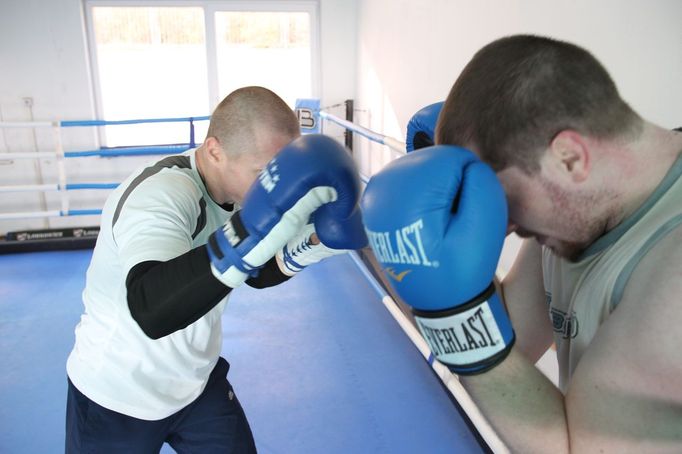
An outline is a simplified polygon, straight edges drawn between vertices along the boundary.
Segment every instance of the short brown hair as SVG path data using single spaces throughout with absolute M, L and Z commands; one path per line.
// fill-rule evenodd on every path
M 570 43 L 532 35 L 515 35 L 494 41 L 478 51 L 457 79 L 448 96 L 439 117 L 436 132 L 436 143 L 475 146 L 482 159 L 498 171 L 515 165 L 528 173 L 539 170 L 539 156 L 561 130 L 570 129 L 598 138 L 613 138 L 638 131 L 642 120 L 621 98 L 613 81 L 605 69 L 588 51 Z
M 258 143 L 258 132 L 269 130 L 292 138 L 292 140 L 300 134 L 298 119 L 292 109 L 276 94 L 267 88 L 255 86 L 250 86 L 235 90 L 222 100 L 211 115 L 207 136 L 216 138 L 227 153 L 232 154 L 240 154 L 254 148 L 254 144 Z

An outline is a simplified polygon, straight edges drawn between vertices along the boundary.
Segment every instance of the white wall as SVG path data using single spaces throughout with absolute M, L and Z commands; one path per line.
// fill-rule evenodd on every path
M 91 119 L 96 117 L 82 0 L 0 0 L 0 95 L 0 121 L 59 120 Z M 356 72 L 356 0 L 319 0 L 320 33 L 318 37 L 320 63 L 318 93 L 325 107 L 355 96 Z M 67 171 L 70 181 L 105 182 L 121 181 L 131 168 L 151 158 L 130 158 L 67 160 Z M 25 160 L 0 161 L 0 186 L 45 183 L 56 183 L 56 163 L 52 160 L 41 160 L 39 164 Z M 31 130 L 0 130 L 0 152 L 29 151 L 49 151 L 54 149 L 52 131 L 37 129 L 35 139 Z M 51 210 L 60 209 L 59 198 L 56 193 L 46 193 L 44 203 L 39 193 L 0 193 L 0 213 Z M 17 229 L 84 225 L 96 225 L 100 217 L 89 216 L 43 220 L 0 220 L 0 234 Z M 64 146 L 67 150 L 90 149 L 96 146 L 93 128 L 71 128 L 64 131 Z M 71 208 L 94 208 L 102 206 L 107 191 L 70 191 Z M 32 98 L 33 104 L 31 109 L 25 105 L 24 98 Z M 338 134 L 332 127 L 330 133 Z
M 343 103 L 347 99 L 354 99 L 356 92 L 356 84 L 357 46 L 356 42 L 357 32 L 357 0 L 321 0 L 320 5 L 321 41 L 320 57 L 321 67 L 321 107 L 331 106 Z M 343 129 L 332 124 L 326 124 L 324 132 L 343 141 Z M 324 109 L 329 112 L 342 118 L 345 118 L 345 106 Z
M 536 33 L 570 41 L 589 49 L 608 69 L 626 100 L 644 117 L 669 128 L 682 125 L 682 26 L 682 3 L 678 0 L 574 0 L 569 2 L 556 0 L 480 0 L 475 2 L 464 0 L 367 0 L 359 3 L 358 62 L 358 106 L 370 111 L 372 128 L 403 139 L 406 122 L 415 111 L 432 102 L 444 99 L 457 76 L 478 48 L 497 38 L 514 33 Z
M 503 35 L 522 32 L 539 33 L 573 41 L 590 49 L 608 68 L 626 100 L 646 118 L 668 127 L 682 125 L 682 92 L 679 88 L 682 72 L 682 2 L 675 0 L 574 0 L 570 2 L 555 0 L 480 0 L 475 2 L 459 0 L 319 0 L 320 26 L 320 92 L 323 107 L 339 103 L 348 98 L 356 98 L 357 121 L 378 131 L 403 139 L 406 121 L 420 107 L 445 97 L 456 77 L 475 51 L 488 42 Z M 30 119 L 31 113 L 22 98 L 32 97 L 34 119 L 82 119 L 95 117 L 81 0 L 1 0 L 0 9 L 0 120 L 15 121 Z M 116 161 L 96 160 L 84 161 L 79 165 L 69 159 L 69 176 L 82 181 L 116 181 L 122 169 Z M 52 148 L 52 138 L 48 131 L 39 132 L 34 139 L 30 131 L 0 130 L 0 152 Z M 37 183 L 36 165 L 30 161 L 0 162 L 0 185 Z M 39 194 L 0 193 L 0 212 L 41 210 Z M 373 146 L 370 154 L 368 141 L 358 140 L 361 164 L 366 173 L 376 171 L 391 155 L 381 146 Z M 94 146 L 93 132 L 80 130 L 65 133 L 65 147 L 73 149 Z M 70 193 L 75 209 L 101 205 L 102 193 Z M 44 221 L 0 221 L 0 234 L 12 229 L 44 226 Z M 50 226 L 95 224 L 98 218 L 51 219 Z M 41 169 L 46 182 L 54 182 L 54 162 L 42 161 Z M 56 194 L 47 194 L 48 209 L 58 209 Z M 339 136 L 340 130 L 329 127 L 326 132 Z M 331 110 L 343 117 L 343 109 Z
M 93 104 L 82 16 L 81 2 L 77 0 L 3 0 L 0 4 L 0 58 L 0 120 L 11 121 L 93 118 Z M 0 161 L 0 185 L 39 184 L 38 174 L 43 173 L 45 183 L 56 183 L 56 168 L 54 160 L 44 160 L 36 163 L 26 160 Z M 0 151 L 46 151 L 55 149 L 51 130 L 36 130 L 35 140 L 30 130 L 24 129 L 0 130 Z M 0 193 L 0 212 L 20 212 L 44 209 L 39 193 Z M 68 149 L 75 147 L 88 147 L 94 137 L 81 134 L 65 134 L 64 145 Z M 31 221 L 0 221 L 0 234 L 12 228 L 46 226 L 44 219 Z M 46 199 L 49 209 L 59 209 L 59 202 L 55 193 L 47 193 Z M 25 104 L 24 98 L 32 100 L 32 108 Z M 80 220 L 89 223 L 92 219 Z
M 588 49 L 603 63 L 614 79 L 623 97 L 642 117 L 669 128 L 682 125 L 682 0 L 477 0 L 365 0 L 358 4 L 358 66 L 357 107 L 367 110 L 361 118 L 364 125 L 404 141 L 406 123 L 414 112 L 427 104 L 444 99 L 459 73 L 477 50 L 494 39 L 514 33 L 535 33 L 570 41 Z M 358 152 L 363 172 L 372 174 L 381 168 L 391 156 L 384 147 L 361 140 Z M 518 243 L 510 239 L 503 255 L 502 267 L 507 269 L 513 259 Z

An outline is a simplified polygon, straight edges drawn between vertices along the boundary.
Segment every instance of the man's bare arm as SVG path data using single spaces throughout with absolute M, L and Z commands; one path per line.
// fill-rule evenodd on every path
M 533 239 L 526 238 L 510 271 L 501 284 L 501 294 L 510 317 L 516 334 L 516 348 L 534 364 L 550 346 L 552 342 L 552 332 L 542 279 L 541 256 L 541 246 Z
M 483 412 L 513 452 L 640 453 L 682 453 L 682 379 L 682 302 L 682 229 L 678 229 L 653 248 L 634 270 L 619 306 L 602 326 L 576 369 L 565 398 L 515 347 L 503 363 L 481 376 L 461 377 L 462 382 Z
M 682 453 L 682 303 L 682 228 L 678 228 L 654 247 L 641 261 L 628 281 L 622 300 L 598 333 L 576 370 L 567 393 L 566 403 L 572 445 L 576 452 L 598 451 L 623 453 L 627 452 L 652 453 L 663 452 Z

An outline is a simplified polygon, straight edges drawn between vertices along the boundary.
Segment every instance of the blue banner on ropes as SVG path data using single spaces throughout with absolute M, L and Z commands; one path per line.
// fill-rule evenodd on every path
M 321 125 L 319 113 L 320 109 L 320 100 L 310 98 L 308 99 L 296 99 L 295 106 L 295 110 L 299 123 L 302 134 L 316 133 L 317 134 L 321 133 Z

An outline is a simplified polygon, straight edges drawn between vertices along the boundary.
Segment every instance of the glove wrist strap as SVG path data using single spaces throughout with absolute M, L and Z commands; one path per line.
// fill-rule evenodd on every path
M 419 330 L 429 346 L 434 357 L 447 366 L 453 372 L 460 375 L 470 375 L 483 373 L 500 363 L 507 356 L 515 341 L 515 336 L 509 319 L 492 283 L 484 292 L 466 304 L 442 311 L 428 311 L 412 309 Z
M 206 245 L 213 275 L 219 280 L 229 287 L 235 288 L 243 283 L 247 278 L 256 276 L 260 267 L 254 267 L 244 260 L 236 248 L 246 240 L 248 241 L 248 234 L 241 221 L 240 212 L 237 212 L 221 227 L 211 234 Z

